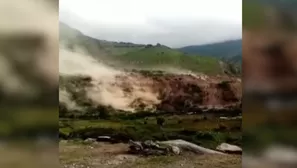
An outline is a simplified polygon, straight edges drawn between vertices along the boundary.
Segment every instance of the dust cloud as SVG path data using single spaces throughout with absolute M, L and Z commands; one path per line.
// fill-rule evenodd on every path
M 136 111 L 139 105 L 143 105 L 147 108 L 151 109 L 160 102 L 158 99 L 158 93 L 153 91 L 152 86 L 152 82 L 140 79 L 142 77 L 134 76 L 130 76 L 129 74 L 119 70 L 112 68 L 97 60 L 91 56 L 84 54 L 84 52 L 72 51 L 68 50 L 64 48 L 60 48 L 59 67 L 60 75 L 69 76 L 76 76 L 81 75 L 88 76 L 92 78 L 91 85 L 90 87 L 84 88 L 86 93 L 87 98 L 91 100 L 95 104 L 99 105 L 110 106 L 115 109 L 127 111 Z M 69 93 L 65 93 L 67 90 L 63 90 L 60 94 L 60 102 L 66 103 L 69 108 L 77 107 L 74 102 L 70 102 Z

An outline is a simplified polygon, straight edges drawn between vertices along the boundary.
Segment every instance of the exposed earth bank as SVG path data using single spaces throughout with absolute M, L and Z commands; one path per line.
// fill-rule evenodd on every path
M 191 74 L 172 74 L 159 71 L 130 71 L 106 77 L 102 77 L 97 78 L 93 76 L 60 76 L 60 113 L 64 109 L 68 111 L 90 111 L 90 108 L 95 109 L 102 106 L 108 107 L 116 112 L 124 111 L 129 112 L 147 111 L 154 112 L 185 113 L 197 113 L 205 111 L 209 112 L 214 111 L 231 112 L 240 113 L 241 109 L 241 99 L 242 95 L 241 84 L 241 80 L 235 77 L 221 76 L 211 76 Z

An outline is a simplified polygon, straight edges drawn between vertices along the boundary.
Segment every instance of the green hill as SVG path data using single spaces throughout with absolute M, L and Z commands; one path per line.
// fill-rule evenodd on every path
M 235 74 L 233 73 L 239 74 L 241 73 L 242 63 L 242 41 L 241 39 L 239 40 L 232 40 L 221 42 L 209 44 L 201 45 L 196 45 L 188 46 L 181 48 L 177 49 L 180 51 L 188 54 L 195 55 L 203 55 L 216 58 L 219 59 L 225 63 L 224 70 L 229 69 L 226 71 L 230 72 L 231 70 L 231 74 Z
M 128 65 L 133 68 L 167 68 L 167 67 L 193 71 L 196 72 L 200 72 L 210 74 L 220 74 L 222 71 L 219 64 L 219 60 L 215 58 L 210 57 L 196 56 L 190 56 L 183 53 L 177 50 L 158 44 L 154 46 L 148 45 L 142 49 L 129 52 L 123 55 L 117 56 L 117 60 L 121 63 Z
M 242 45 L 242 41 L 241 39 L 239 40 L 233 40 L 215 43 L 208 44 L 202 45 L 195 45 L 179 48 L 179 50 L 185 53 L 192 54 L 196 54 L 208 56 L 211 56 L 222 59 L 233 59 L 231 58 L 237 56 L 241 55 Z
M 111 66 L 120 67 L 126 69 L 136 68 L 139 69 L 153 69 L 162 70 L 166 68 L 174 69 L 189 70 L 195 72 L 199 72 L 209 74 L 220 74 L 226 71 L 230 71 L 223 67 L 227 67 L 220 65 L 220 59 L 213 57 L 202 56 L 205 54 L 200 54 L 188 55 L 181 51 L 160 44 L 154 45 L 150 45 L 136 44 L 124 42 L 114 42 L 96 39 L 85 35 L 79 31 L 72 28 L 65 24 L 60 22 L 60 43 L 65 47 L 71 50 L 75 50 L 79 48 L 83 50 L 88 54 L 101 61 L 105 62 Z

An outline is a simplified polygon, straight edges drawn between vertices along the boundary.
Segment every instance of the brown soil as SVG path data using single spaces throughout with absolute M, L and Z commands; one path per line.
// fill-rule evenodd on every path
M 150 88 L 152 92 L 156 92 L 158 94 L 161 101 L 157 106 L 157 110 L 168 112 L 197 112 L 201 111 L 206 108 L 223 108 L 229 106 L 240 107 L 238 106 L 241 102 L 242 92 L 241 85 L 241 81 L 239 78 L 223 76 L 208 76 L 202 75 L 198 76 L 183 74 L 172 74 L 136 73 L 129 74 L 129 78 L 136 80 L 141 83 L 136 84 L 143 87 Z M 128 81 L 126 77 L 120 77 L 120 76 L 116 79 L 123 81 Z M 127 84 L 122 87 L 127 87 L 126 91 L 129 92 L 129 87 L 131 83 L 123 83 Z
M 110 93 L 108 96 L 102 95 L 101 97 L 108 98 L 108 102 L 114 104 L 120 104 L 127 109 L 137 109 L 136 111 L 145 109 L 155 109 L 160 112 L 179 113 L 198 113 L 204 111 L 212 111 L 217 112 L 217 110 L 228 111 L 241 111 L 241 99 L 242 95 L 241 82 L 240 78 L 225 76 L 211 76 L 201 75 L 179 74 L 171 74 L 163 72 L 153 71 L 134 71 L 115 76 L 112 80 L 107 82 L 103 79 L 97 80 L 97 78 L 95 83 L 91 77 L 75 77 L 69 81 L 59 80 L 69 85 L 65 88 L 76 88 L 69 92 L 76 95 L 73 96 L 75 101 L 81 101 L 76 103 L 82 106 L 87 104 L 91 105 L 97 103 L 95 106 L 100 105 L 105 105 L 95 101 L 99 100 L 100 96 L 84 97 L 86 90 L 92 90 L 87 92 L 93 94 L 93 88 L 98 88 L 101 90 L 106 90 Z M 114 109 L 121 109 L 113 106 Z M 125 110 L 122 108 L 126 112 L 131 110 Z

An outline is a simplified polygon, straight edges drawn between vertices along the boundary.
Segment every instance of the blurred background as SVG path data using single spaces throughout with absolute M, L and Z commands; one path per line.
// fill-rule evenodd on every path
M 297 167 L 297 136 L 296 132 L 297 126 L 296 120 L 297 102 L 297 46 L 296 31 L 297 25 L 296 10 L 297 1 L 283 0 L 243 0 L 243 39 L 242 50 L 243 62 L 242 66 L 243 70 L 243 87 L 244 91 L 243 114 L 243 148 L 244 152 L 243 159 L 243 167 Z
M 8 168 L 13 167 L 26 167 L 30 168 L 41 167 L 58 167 L 58 145 L 57 141 L 58 135 L 57 131 L 58 123 L 58 43 L 59 36 L 58 31 L 58 0 L 11 0 L 7 1 L 0 1 L 0 9 L 1 13 L 0 18 L 0 96 L 1 99 L 0 104 L 1 111 L 0 115 L 0 167 Z

